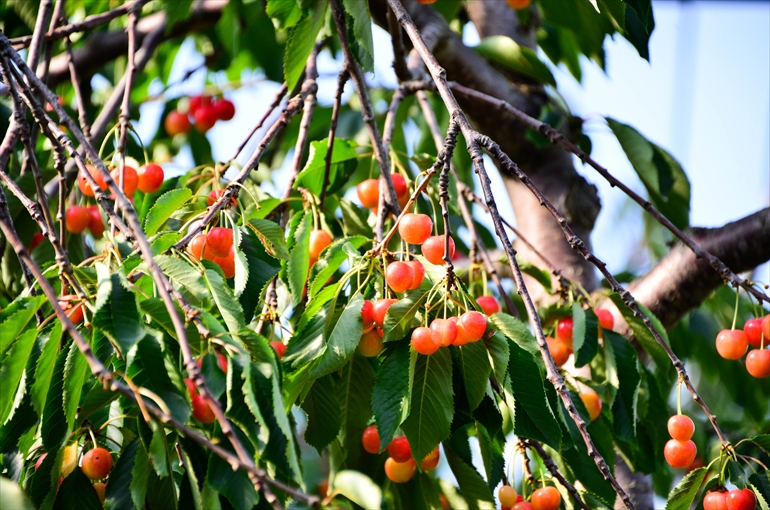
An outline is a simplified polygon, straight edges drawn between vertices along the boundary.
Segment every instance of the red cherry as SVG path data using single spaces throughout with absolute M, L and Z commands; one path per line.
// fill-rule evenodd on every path
M 433 227 L 433 223 L 431 219 L 428 215 L 423 214 L 407 213 L 402 218 L 399 224 L 398 230 L 400 235 L 405 242 L 412 244 L 421 244 L 430 237 Z
M 666 444 L 664 448 L 664 456 L 669 465 L 675 468 L 686 468 L 691 465 L 695 458 L 697 453 L 697 448 L 692 440 L 683 441 L 679 441 L 675 439 L 671 439 Z
M 362 335 L 358 345 L 359 352 L 366 357 L 376 357 L 384 348 L 382 337 L 378 332 L 378 331 L 376 328 Z
M 138 179 L 138 189 L 144 193 L 154 193 L 160 188 L 164 180 L 164 172 L 161 166 L 153 163 L 149 163 L 139 168 L 137 173 Z
M 507 0 L 508 5 L 512 8 L 517 10 L 521 10 L 525 9 L 530 5 L 531 1 L 532 0 Z
M 749 374 L 758 379 L 762 379 L 770 377 L 770 350 L 766 349 L 762 349 L 760 350 L 753 350 L 749 352 L 746 361 L 746 367 Z
M 47 456 L 47 453 L 43 453 L 38 459 L 35 464 L 35 470 L 38 470 L 40 466 L 44 460 Z
M 487 325 L 486 318 L 482 313 L 472 310 L 462 314 L 457 321 L 457 327 L 458 333 L 456 345 L 458 343 L 462 345 L 480 340 L 486 331 Z
M 600 328 L 611 330 L 614 328 L 614 318 L 612 314 L 609 310 L 600 308 L 593 310 L 598 319 Z
M 409 441 L 405 436 L 400 436 L 395 438 L 394 438 L 388 446 L 388 452 L 391 458 L 392 458 L 397 462 L 403 463 L 413 458 L 412 457 Z
M 317 260 L 324 249 L 332 243 L 332 237 L 326 230 L 313 230 L 310 235 L 309 246 L 310 257 Z
M 194 124 L 197 131 L 201 133 L 204 133 L 211 129 L 215 124 L 217 120 L 217 113 L 214 107 L 210 105 L 202 105 L 194 114 Z
M 408 189 L 407 184 L 405 179 L 402 175 L 397 173 L 391 174 L 391 178 L 397 198 L 401 198 L 408 195 Z
M 104 224 L 102 220 L 101 214 L 97 206 L 88 206 L 89 220 L 88 227 L 92 234 L 96 238 L 102 238 L 105 228 Z
M 440 346 L 447 347 L 453 344 L 457 338 L 458 330 L 456 323 L 447 319 L 439 319 L 441 318 L 432 320 L 430 328 L 434 342 Z
M 235 114 L 235 108 L 234 104 L 230 101 L 224 98 L 214 102 L 213 107 L 217 115 L 218 120 L 227 121 L 231 120 Z
M 197 388 L 192 380 L 188 378 L 184 378 L 184 382 L 188 392 L 190 398 L 197 394 Z
M 570 348 L 565 342 L 551 337 L 546 337 L 546 340 L 548 348 L 556 366 L 562 366 L 568 360 L 571 353 Z
M 284 356 L 286 349 L 286 347 L 284 343 L 280 341 L 271 341 L 270 344 L 276 352 L 279 359 L 280 360 Z
M 206 424 L 214 423 L 216 420 L 216 416 L 203 395 L 197 394 L 192 397 L 192 413 L 194 418 L 201 423 Z
M 599 397 L 597 393 L 592 390 L 587 390 L 580 393 L 580 397 L 585 407 L 588 412 L 590 420 L 592 421 L 597 419 L 601 413 L 602 406 L 602 402 Z
M 105 500 L 105 496 L 106 484 L 101 482 L 93 485 L 94 489 L 95 490 L 100 501 L 103 504 Z
M 436 2 L 438 0 L 417 0 L 418 2 L 419 3 L 425 5 L 429 5 Z
M 421 262 L 416 260 L 412 260 L 405 263 L 411 266 L 414 272 L 414 277 L 411 285 L 408 290 L 414 290 L 420 287 L 424 279 L 425 275 L 425 269 Z
M 411 338 L 411 344 L 415 351 L 424 355 L 431 355 L 439 349 L 440 345 L 435 342 L 430 328 L 424 327 L 418 327 L 413 332 Z
M 749 344 L 755 347 L 760 347 L 762 338 L 762 318 L 753 318 L 746 321 L 743 329 L 746 334 Z M 766 339 L 766 344 L 768 343 Z
M 443 260 L 445 249 L 445 238 L 443 234 L 439 236 L 432 236 L 426 239 L 423 243 L 421 249 L 423 256 L 431 263 L 435 265 L 443 265 L 445 260 Z M 455 244 L 451 236 L 449 239 L 449 251 L 450 258 L 455 255 Z
M 217 363 L 220 369 L 226 374 L 228 370 L 227 360 L 226 356 L 221 353 L 216 353 L 217 359 Z M 203 365 L 203 359 L 210 354 L 205 354 L 197 360 L 198 367 L 202 369 Z
M 217 264 L 222 270 L 224 274 L 227 279 L 233 278 L 235 274 L 235 267 L 234 260 L 235 256 L 233 247 L 231 246 L 230 250 L 227 256 L 223 257 L 214 257 L 210 260 Z
M 668 432 L 672 438 L 681 441 L 686 441 L 692 438 L 694 431 L 694 423 L 688 416 L 679 414 L 670 417 L 667 423 Z
M 80 190 L 85 196 L 94 197 L 95 194 L 88 180 L 84 176 L 84 172 L 81 170 L 78 175 L 78 186 Z M 85 165 L 88 172 L 93 178 L 102 190 L 103 191 L 107 190 L 107 185 L 100 171 L 94 165 Z
M 410 265 L 405 262 L 396 261 L 388 265 L 385 274 L 385 278 L 388 285 L 394 292 L 400 293 L 405 291 L 411 287 L 415 276 L 414 270 L 411 265 Z
M 137 189 L 138 183 L 138 175 L 136 169 L 125 165 L 124 170 L 123 191 L 127 197 L 132 197 Z M 119 168 L 114 168 L 110 174 L 116 185 L 119 185 L 120 179 L 119 181 L 120 175 Z
M 111 470 L 113 465 L 113 460 L 108 450 L 99 447 L 88 451 L 84 455 L 81 462 L 81 470 L 89 479 L 94 480 L 105 478 Z
M 375 324 L 381 328 L 383 327 L 386 314 L 387 310 L 394 304 L 399 300 L 393 299 L 382 299 L 375 302 L 373 306 L 373 319 Z
M 568 317 L 558 321 L 556 329 L 556 339 L 564 342 L 571 347 L 573 344 L 573 318 Z
M 189 130 L 191 125 L 187 114 L 183 114 L 175 110 L 169 113 L 166 117 L 164 123 L 165 130 L 170 136 L 174 136 L 178 134 L 186 134 Z
M 753 492 L 747 488 L 742 489 L 738 489 L 727 492 L 726 503 L 727 510 L 754 510 L 756 507 L 756 498 Z
M 89 224 L 90 216 L 88 208 L 75 205 L 68 208 L 65 213 L 66 227 L 68 231 L 76 234 L 84 231 Z
M 189 110 L 190 114 L 194 116 L 197 111 L 203 106 L 211 105 L 211 96 L 207 95 L 201 95 L 199 96 L 193 96 L 189 98 Z
M 717 335 L 716 342 L 716 348 L 719 354 L 725 359 L 734 360 L 740 359 L 746 352 L 748 348 L 748 339 L 744 331 L 740 330 L 723 330 Z
M 42 243 L 42 242 L 45 238 L 45 237 L 42 233 L 38 232 L 36 232 L 33 236 L 27 248 L 27 251 L 31 252 L 33 250 Z
M 556 488 L 552 486 L 545 486 L 534 491 L 531 497 L 531 503 L 534 510 L 557 510 L 559 507 L 561 502 L 561 498 L 560 494 Z
M 208 242 L 208 236 L 205 234 L 197 234 L 190 242 L 187 248 L 187 251 L 198 260 L 204 259 L 211 260 L 215 257 L 211 252 Z
M 63 296 L 61 300 L 58 301 L 58 303 L 73 324 L 76 325 L 83 321 L 84 315 L 83 311 L 85 306 L 83 302 L 78 302 L 73 305 L 73 300 L 78 297 L 71 295 L 69 296 Z
M 762 320 L 762 333 L 764 336 L 764 340 L 766 347 L 770 342 L 770 315 L 766 315 Z
M 440 460 L 440 452 L 438 446 L 433 450 L 421 461 L 421 469 L 424 471 L 431 471 L 436 469 Z
M 520 501 L 522 502 L 517 502 L 512 508 L 512 510 L 533 510 L 534 508 L 531 503 L 524 501 Z
M 476 301 L 480 307 L 487 316 L 490 316 L 500 312 L 501 308 L 499 302 L 493 296 L 485 295 L 476 299 Z
M 363 207 L 370 209 L 377 208 L 379 201 L 379 181 L 376 179 L 367 179 L 359 184 L 357 187 L 357 192 L 359 200 Z
M 498 492 L 498 498 L 502 506 L 511 507 L 516 504 L 517 500 L 517 494 L 515 488 L 509 485 L 503 485 Z
M 211 190 L 208 195 L 207 204 L 210 208 L 217 200 L 225 191 L 225 189 L 218 189 L 216 190 Z M 229 200 L 230 207 L 234 207 L 237 205 L 237 201 L 235 197 L 231 197 L 230 202 Z
M 396 462 L 393 458 L 389 457 L 386 461 L 384 467 L 387 478 L 395 483 L 406 483 L 413 478 L 416 467 L 416 461 L 409 459 L 408 461 L 401 463 Z
M 363 326 L 363 331 L 367 332 L 373 327 L 374 323 L 374 307 L 371 301 L 365 300 L 362 307 L 361 314 Z
M 378 434 L 378 430 L 376 425 L 369 425 L 364 431 L 362 435 L 362 443 L 364 450 L 371 454 L 378 454 L 380 450 L 380 439 Z
M 211 253 L 215 257 L 227 257 L 233 245 L 233 232 L 231 229 L 220 227 L 215 227 L 210 230 L 207 237 L 207 246 Z
M 705 496 L 703 502 L 703 506 L 704 510 L 727 510 L 727 492 L 722 492 L 714 490 L 715 491 L 709 491 Z

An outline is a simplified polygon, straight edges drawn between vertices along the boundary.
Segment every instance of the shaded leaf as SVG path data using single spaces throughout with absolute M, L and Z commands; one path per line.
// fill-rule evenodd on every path
M 149 211 L 145 219 L 145 232 L 147 236 L 151 236 L 158 232 L 160 228 L 171 216 L 175 212 L 189 201 L 192 196 L 192 191 L 188 188 L 177 188 L 169 191 L 160 196 Z
M 380 365 L 372 394 L 372 408 L 380 440 L 380 450 L 384 450 L 391 441 L 396 430 L 404 418 L 405 404 L 409 394 L 409 378 L 403 376 L 409 373 L 410 359 L 410 353 L 409 346 L 405 344 L 390 350 Z
M 340 406 L 335 394 L 335 384 L 330 374 L 315 381 L 303 402 L 301 406 L 308 416 L 308 422 L 305 434 L 305 440 L 321 454 L 322 450 L 332 442 L 338 435 L 341 425 L 341 417 Z
M 280 269 L 280 262 L 267 253 L 260 239 L 249 229 L 241 229 L 242 233 L 241 246 L 241 253 L 245 256 L 248 269 L 248 280 L 243 291 L 238 298 L 243 310 L 245 321 L 250 322 L 256 312 L 262 292 L 268 282 L 277 275 Z
M 323 252 L 321 257 L 312 268 L 310 278 L 312 282 L 309 286 L 309 296 L 312 301 L 320 291 L 327 287 L 327 282 L 339 268 L 349 257 L 349 250 L 355 251 L 367 242 L 367 238 L 360 236 L 354 236 L 354 237 L 339 239 L 332 242 Z
M 521 46 L 508 36 L 496 35 L 483 38 L 480 43 L 472 49 L 489 60 L 499 63 L 516 72 L 550 85 L 556 86 L 555 78 L 547 66 L 539 59 L 534 51 L 528 48 Z
M 196 298 L 192 303 L 199 307 L 209 299 L 209 293 L 199 269 L 193 266 L 181 258 L 177 258 L 164 255 L 156 255 L 154 259 L 165 275 L 188 291 L 188 295 Z
M 354 296 L 346 306 L 329 335 L 323 355 L 316 362 L 311 370 L 311 378 L 320 377 L 341 368 L 356 349 L 362 334 L 362 325 L 361 311 L 364 301 L 360 293 Z
M 468 505 L 471 510 L 481 509 L 486 510 L 491 510 L 495 508 L 494 498 L 491 491 L 479 473 L 470 465 L 469 465 L 450 449 L 445 446 L 444 450 L 450 467 L 458 483 L 461 492 Z
M 204 274 L 204 280 L 208 287 L 212 297 L 228 329 L 231 333 L 235 333 L 245 326 L 244 314 L 240 304 L 236 299 L 231 290 L 227 285 L 220 273 L 212 269 L 207 269 Z
M 429 293 L 427 289 L 421 287 L 409 292 L 401 299 L 396 302 L 387 310 L 383 328 L 385 332 L 384 342 L 400 340 L 404 338 L 409 330 L 416 326 L 414 318 L 418 311 L 422 309 Z
M 475 410 L 483 398 L 486 390 L 491 369 L 486 349 L 482 342 L 473 342 L 460 347 L 456 349 L 458 361 L 463 380 L 470 411 Z

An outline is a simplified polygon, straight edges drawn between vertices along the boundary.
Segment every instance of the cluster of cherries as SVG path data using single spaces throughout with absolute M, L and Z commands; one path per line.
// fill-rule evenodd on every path
M 80 467 L 82 472 L 92 481 L 102 480 L 108 476 L 113 466 L 113 460 L 111 454 L 107 449 L 100 447 L 95 447 L 84 454 L 81 461 Z M 62 459 L 61 474 L 59 481 L 59 486 L 63 481 L 63 479 L 70 475 L 74 470 L 77 465 L 78 453 L 78 447 L 77 442 L 65 447 Z M 105 497 L 106 483 L 102 482 L 95 482 L 93 486 L 102 504 L 104 503 Z M 37 459 L 35 466 L 36 472 L 47 456 L 46 452 Z
M 404 436 L 400 436 L 393 439 L 387 448 L 389 456 L 384 465 L 385 474 L 393 483 L 405 483 L 412 479 L 418 464 L 412 455 L 408 439 Z M 380 440 L 376 425 L 369 425 L 362 434 L 362 444 L 365 451 L 375 455 L 380 453 Z M 421 471 L 431 471 L 436 469 L 441 458 L 438 446 L 421 461 Z
M 754 318 L 747 321 L 742 330 L 733 329 L 720 331 L 716 338 L 716 348 L 720 356 L 729 360 L 738 360 L 748 353 L 746 357 L 746 368 L 750 375 L 756 378 L 761 379 L 770 377 L 770 314 L 761 318 Z M 749 346 L 758 348 L 749 351 Z
M 361 182 L 357 187 L 357 194 L 362 206 L 375 212 L 378 210 L 379 198 L 379 180 L 370 178 Z M 391 177 L 399 204 L 403 208 L 408 201 L 409 197 L 408 187 L 405 179 L 401 174 L 393 173 Z
M 664 456 L 668 464 L 675 468 L 686 468 L 692 465 L 697 455 L 697 448 L 695 444 L 691 439 L 694 433 L 694 422 L 687 416 L 682 414 L 678 414 L 670 417 L 667 423 L 667 428 L 672 439 L 667 442 L 664 448 Z
M 221 268 L 226 278 L 232 278 L 235 274 L 235 262 L 234 237 L 232 229 L 221 227 L 214 227 L 206 233 L 202 233 L 195 236 L 188 245 L 187 252 L 197 260 L 205 259 L 213 262 Z
M 172 136 L 188 133 L 191 126 L 193 123 L 197 131 L 204 133 L 211 129 L 218 121 L 229 121 L 235 116 L 235 107 L 233 103 L 227 99 L 223 98 L 213 98 L 208 95 L 202 95 L 200 96 L 194 96 L 189 98 L 189 106 L 187 114 L 176 109 L 172 111 L 165 117 L 164 126 L 167 133 Z
M 573 331 L 574 325 L 572 317 L 568 317 L 558 321 L 555 334 L 555 338 L 551 337 L 546 337 L 546 341 L 553 360 L 557 366 L 561 366 L 565 364 L 574 351 L 573 346 Z M 605 309 L 596 309 L 593 310 L 599 321 L 599 335 L 600 339 L 602 329 L 612 330 L 614 327 L 614 319 L 610 311 Z
M 193 417 L 199 422 L 203 424 L 210 424 L 216 422 L 216 416 L 205 398 L 198 392 L 194 382 L 190 378 L 185 378 L 184 381 L 191 399 Z M 217 360 L 217 364 L 221 371 L 227 374 L 228 370 L 227 358 L 221 353 L 216 353 Z M 204 355 L 197 360 L 198 367 L 202 369 Z
M 756 497 L 752 490 L 746 488 L 727 491 L 723 488 L 710 491 L 704 496 L 703 505 L 704 510 L 755 510 L 757 503 Z
M 525 501 L 522 495 L 518 495 L 514 487 L 507 485 L 502 485 L 498 492 L 498 496 L 501 506 L 501 510 L 557 510 L 561 503 L 561 495 L 555 487 L 551 486 L 546 486 L 536 489 L 532 494 L 529 501 Z

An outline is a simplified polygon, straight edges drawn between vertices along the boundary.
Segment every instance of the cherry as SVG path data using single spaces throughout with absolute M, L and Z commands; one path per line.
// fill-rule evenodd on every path
M 770 341 L 770 315 L 766 315 L 762 320 L 762 333 L 764 336 L 765 342 L 765 346 L 766 344 L 767 346 Z
M 389 287 L 395 292 L 400 293 L 405 291 L 411 287 L 415 276 L 414 270 L 411 265 L 410 265 L 405 262 L 396 261 L 388 265 L 385 274 L 385 280 Z
M 133 167 L 125 166 L 124 170 L 123 191 L 127 197 L 132 197 L 137 189 L 138 183 L 138 176 L 137 172 Z M 114 168 L 110 174 L 116 185 L 119 185 L 120 173 L 119 168 Z
M 480 307 L 487 316 L 490 316 L 500 312 L 501 311 L 501 307 L 497 299 L 489 295 L 485 295 L 475 299 Z
M 556 329 L 556 338 L 571 347 L 573 344 L 573 326 L 574 326 L 572 317 L 568 317 L 558 321 Z
M 517 502 L 512 508 L 511 510 L 533 510 L 534 508 L 532 504 L 528 502 L 524 501 L 520 501 L 522 502 Z
M 404 177 L 400 174 L 396 173 L 392 173 L 391 178 L 397 198 L 402 198 L 408 196 L 408 189 L 406 181 Z
M 30 252 L 40 245 L 45 238 L 45 237 L 42 233 L 38 232 L 36 232 L 33 236 L 27 249 Z
M 412 260 L 405 263 L 411 266 L 414 272 L 414 277 L 411 285 L 408 290 L 413 290 L 419 288 L 423 281 L 425 276 L 425 269 L 421 262 L 416 260 Z
M 66 227 L 69 232 L 76 233 L 81 233 L 89 226 L 90 214 L 87 208 L 85 207 L 75 205 L 68 208 L 65 213 L 66 223 Z
M 88 206 L 89 219 L 88 228 L 92 234 L 96 238 L 102 238 L 105 228 L 104 224 L 102 220 L 101 214 L 97 206 Z
M 734 360 L 740 359 L 746 352 L 748 348 L 748 339 L 744 331 L 740 330 L 723 330 L 717 335 L 716 342 L 716 348 L 719 354 L 725 359 Z
M 194 116 L 197 111 L 203 106 L 207 106 L 211 104 L 211 96 L 207 95 L 202 95 L 198 96 L 193 96 L 189 98 L 189 110 L 190 114 Z
M 389 457 L 386 461 L 384 467 L 386 475 L 393 483 L 406 483 L 413 478 L 416 467 L 416 462 L 412 459 L 402 463 L 396 462 L 393 458 Z
M 138 179 L 137 188 L 144 193 L 154 193 L 160 188 L 164 180 L 164 172 L 161 166 L 153 163 L 149 163 L 139 168 L 137 173 Z
M 421 461 L 421 469 L 424 471 L 431 471 L 436 469 L 440 460 L 440 454 L 438 446 L 433 450 Z
M 561 502 L 561 498 L 560 494 L 556 488 L 552 486 L 545 486 L 534 491 L 531 497 L 531 503 L 534 510 L 555 510 L 559 508 Z
M 382 299 L 375 302 L 373 306 L 373 319 L 375 324 L 381 328 L 383 327 L 386 314 L 387 310 L 394 304 L 399 300 L 393 299 Z
M 100 482 L 93 485 L 93 486 L 101 503 L 104 504 L 105 499 L 105 495 L 106 485 L 105 483 Z
M 316 259 L 320 258 L 320 255 L 323 250 L 332 243 L 332 237 L 326 230 L 313 230 L 310 235 L 309 242 L 309 250 L 311 259 Z
M 364 334 L 359 341 L 358 348 L 362 355 L 366 357 L 376 357 L 384 348 L 382 337 L 378 333 L 376 329 Z
M 727 492 L 714 490 L 708 492 L 705 496 L 703 502 L 703 510 L 727 510 Z
M 436 2 L 438 0 L 417 0 L 418 2 L 419 3 L 425 5 L 429 5 Z
M 217 359 L 217 364 L 220 369 L 226 374 L 228 372 L 228 368 L 227 359 L 225 355 L 221 353 L 216 353 Z M 197 361 L 198 367 L 202 369 L 203 363 L 203 358 L 210 355 L 208 354 L 200 357 Z
M 210 260 L 214 257 L 209 248 L 207 241 L 207 234 L 197 234 L 190 242 L 187 248 L 187 251 L 198 260 L 205 259 Z
M 614 318 L 609 310 L 600 308 L 593 310 L 598 319 L 600 328 L 610 330 L 614 329 Z
M 279 341 L 271 341 L 270 344 L 276 352 L 279 360 L 283 358 L 284 355 L 286 350 L 286 346 L 283 342 Z
M 207 204 L 210 208 L 217 200 L 225 191 L 225 189 L 218 189 L 216 190 L 212 190 L 208 193 Z M 229 203 L 231 208 L 237 206 L 237 201 L 235 197 L 231 197 Z
M 692 440 L 683 441 L 679 441 L 675 439 L 671 439 L 666 444 L 664 448 L 664 456 L 669 465 L 675 468 L 687 468 L 695 459 L 697 452 L 697 448 Z
M 511 507 L 516 504 L 517 500 L 517 494 L 515 488 L 509 485 L 503 485 L 498 492 L 498 498 L 502 506 Z
M 235 272 L 235 268 L 234 259 L 235 257 L 234 248 L 231 246 L 230 250 L 227 256 L 223 257 L 214 257 L 210 260 L 217 264 L 222 270 L 224 274 L 226 279 L 234 278 Z
M 235 113 L 235 108 L 234 104 L 230 101 L 223 98 L 218 100 L 213 103 L 213 107 L 217 115 L 218 120 L 229 121 L 234 117 Z
M 525 9 L 530 5 L 531 1 L 532 0 L 507 0 L 508 5 L 512 8 L 517 10 L 521 10 Z
M 216 109 L 210 105 L 202 105 L 193 115 L 195 128 L 199 133 L 204 133 L 211 129 L 215 124 L 218 117 Z
M 457 326 L 458 334 L 457 339 L 462 345 L 480 340 L 486 331 L 487 325 L 486 317 L 482 313 L 471 310 L 465 312 L 457 319 Z
M 756 497 L 751 489 L 746 488 L 742 489 L 738 489 L 727 492 L 726 503 L 727 510 L 754 510 L 756 507 Z
M 746 321 L 743 329 L 746 335 L 750 345 L 757 347 L 761 347 L 762 333 L 762 318 L 753 318 Z
M 47 457 L 47 453 L 43 453 L 37 460 L 35 464 L 35 470 L 38 470 L 40 466 L 43 462 L 46 457 Z
M 206 424 L 210 424 L 216 422 L 216 416 L 204 396 L 199 394 L 197 394 L 192 397 L 192 413 L 194 418 L 201 423 Z
M 197 394 L 197 388 L 192 380 L 188 378 L 184 378 L 184 382 L 188 392 L 190 398 Z
M 323 500 L 327 497 L 328 493 L 329 482 L 328 478 L 320 482 L 317 487 L 317 491 L 319 495 Z
M 377 208 L 379 201 L 379 181 L 376 179 L 366 179 L 357 186 L 357 193 L 360 201 L 363 207 L 370 209 Z
M 178 134 L 186 134 L 189 130 L 191 125 L 187 114 L 186 115 L 175 110 L 170 112 L 166 117 L 164 123 L 165 130 L 170 136 L 174 136 Z
M 430 328 L 433 340 L 435 343 L 441 346 L 446 347 L 453 344 L 457 338 L 458 330 L 456 323 L 450 320 L 437 318 L 432 321 Z
M 411 338 L 411 344 L 415 351 L 424 355 L 431 355 L 437 351 L 441 346 L 441 345 L 435 342 L 430 328 L 426 327 L 418 327 L 413 332 Z
M 554 362 L 557 366 L 561 366 L 566 363 L 571 353 L 570 348 L 566 343 L 560 340 L 549 337 L 546 337 L 547 345 Z
M 207 247 L 213 257 L 227 257 L 233 245 L 233 232 L 231 229 L 220 227 L 215 227 L 210 230 L 207 237 Z
M 61 300 L 58 301 L 59 306 L 61 307 L 72 323 L 76 325 L 83 321 L 84 315 L 83 311 L 84 309 L 84 305 L 82 301 L 73 305 L 72 300 L 67 298 L 78 299 L 73 295 L 68 296 L 63 296 Z
M 362 435 L 362 443 L 364 450 L 371 454 L 378 454 L 380 450 L 380 439 L 378 434 L 378 430 L 376 425 L 369 425 L 364 431 Z
M 361 314 L 363 326 L 363 331 L 366 332 L 370 331 L 374 324 L 374 307 L 371 301 L 365 300 L 362 307 Z
M 432 236 L 424 241 L 421 248 L 423 256 L 431 263 L 435 265 L 441 265 L 445 264 L 443 259 L 445 250 L 445 238 L 443 234 L 439 236 Z M 454 256 L 455 250 L 455 244 L 451 236 L 449 239 L 449 251 L 450 258 Z
M 588 412 L 590 420 L 592 421 L 597 419 L 601 413 L 602 406 L 602 402 L 597 393 L 592 390 L 587 390 L 580 393 L 580 397 L 585 407 Z
M 762 379 L 770 377 L 770 350 L 766 349 L 760 350 L 753 350 L 749 352 L 746 361 L 746 367 L 749 374 L 758 379 Z
M 89 182 L 84 175 L 84 172 L 81 170 L 78 175 L 78 186 L 80 190 L 85 196 L 93 197 L 96 196 Z M 94 165 L 85 165 L 88 172 L 93 178 L 102 190 L 103 191 L 107 190 L 107 185 L 100 171 Z
M 113 460 L 109 451 L 101 447 L 97 447 L 85 453 L 82 459 L 81 466 L 82 471 L 90 480 L 96 480 L 105 478 L 109 473 L 113 466 Z
M 430 237 L 433 227 L 433 223 L 431 219 L 428 215 L 423 214 L 407 213 L 402 218 L 399 224 L 398 230 L 400 235 L 405 242 L 412 244 L 421 244 Z
M 412 459 L 412 455 L 408 439 L 404 436 L 400 436 L 393 439 L 387 448 L 390 456 L 392 458 L 397 462 L 402 463 Z
M 692 438 L 694 431 L 694 423 L 687 415 L 678 414 L 670 417 L 667 423 L 667 428 L 670 435 L 673 439 L 680 441 L 686 441 Z

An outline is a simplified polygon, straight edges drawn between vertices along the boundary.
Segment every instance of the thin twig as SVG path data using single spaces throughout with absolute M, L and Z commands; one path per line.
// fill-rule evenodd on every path
M 261 129 L 268 118 L 278 106 L 287 92 L 287 87 L 285 82 L 279 89 L 264 115 L 241 144 L 236 150 L 234 156 L 228 161 L 232 162 L 235 161 L 253 136 L 259 129 Z
M 561 473 L 550 455 L 545 450 L 539 442 L 535 440 L 525 438 L 521 438 L 524 445 L 531 448 L 534 448 L 543 461 L 545 466 L 549 471 L 570 494 L 579 507 L 585 510 L 591 510 L 582 499 L 577 490 Z
M 394 70 L 399 82 L 407 81 L 412 79 L 412 73 L 407 65 L 405 58 L 406 57 L 401 28 L 392 9 L 388 8 L 387 18 L 388 24 L 388 30 L 391 36 L 393 51 L 394 55 L 393 66 Z
M 329 184 L 331 169 L 333 152 L 336 132 L 343 91 L 350 75 L 343 63 L 343 67 L 338 75 L 337 82 L 337 87 L 335 95 L 335 100 L 333 106 L 332 115 L 327 142 L 327 152 L 325 158 L 325 166 L 324 179 L 321 194 L 319 198 L 320 206 L 322 210 Z
M 84 135 L 89 143 L 92 143 L 91 136 L 91 128 L 87 117 L 85 97 L 83 93 L 81 84 L 73 58 L 72 44 L 70 38 L 66 37 L 65 39 L 66 51 L 68 59 L 68 65 L 70 72 L 72 84 L 78 107 L 78 119 Z

